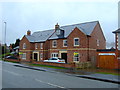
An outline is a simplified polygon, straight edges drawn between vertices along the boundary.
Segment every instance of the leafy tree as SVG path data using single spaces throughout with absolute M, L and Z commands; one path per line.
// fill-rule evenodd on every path
M 16 39 L 16 42 L 11 44 L 12 45 L 12 49 L 18 46 L 19 46 L 20 40 L 21 39 Z
M 14 47 L 19 46 L 20 40 L 21 39 L 16 39 L 15 45 L 16 46 Z

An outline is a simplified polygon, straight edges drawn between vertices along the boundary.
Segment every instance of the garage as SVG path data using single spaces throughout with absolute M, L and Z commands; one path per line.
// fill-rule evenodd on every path
M 97 50 L 98 52 L 97 65 L 97 67 L 107 69 L 115 69 L 116 61 L 116 54 L 114 49 L 106 49 L 102 50 Z

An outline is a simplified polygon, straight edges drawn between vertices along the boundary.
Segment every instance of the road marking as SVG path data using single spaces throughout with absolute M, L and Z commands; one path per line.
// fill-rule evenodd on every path
M 57 85 L 50 83 L 46 82 L 36 79 L 35 80 L 42 83 L 43 83 L 56 87 L 61 88 L 65 88 L 65 87 Z
M 22 76 L 20 74 L 13 72 L 6 70 L 1 70 L 4 71 L 17 76 Z

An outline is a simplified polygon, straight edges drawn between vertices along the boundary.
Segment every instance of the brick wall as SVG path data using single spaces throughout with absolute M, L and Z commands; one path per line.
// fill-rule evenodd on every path
M 33 62 L 33 64 L 37 64 L 46 65 L 55 66 L 68 68 L 74 68 L 75 66 L 75 64 L 74 63 L 68 64 L 60 63 L 56 63 L 44 62 Z
M 90 48 L 101 49 L 105 49 L 106 47 L 106 41 L 103 34 L 102 30 L 99 24 L 97 24 L 94 29 L 91 35 L 91 37 L 89 37 L 89 46 Z M 100 40 L 100 45 L 98 47 L 97 44 L 97 39 Z

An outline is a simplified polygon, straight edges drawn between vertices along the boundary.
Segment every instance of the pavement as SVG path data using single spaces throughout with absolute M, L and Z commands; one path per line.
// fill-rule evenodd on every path
M 64 73 L 68 75 L 73 75 L 77 77 L 89 79 L 97 80 L 107 82 L 115 83 L 120 84 L 119 76 L 120 78 L 120 76 L 116 75 L 106 74 L 101 74 L 90 72 L 83 71 L 81 70 L 80 72 L 80 69 L 78 74 L 78 71 L 74 70 L 66 69 L 56 69 L 43 67 L 31 66 L 24 64 L 15 64 L 14 66 L 25 68 L 36 70 L 40 71 L 55 72 L 57 73 L 58 72 Z

